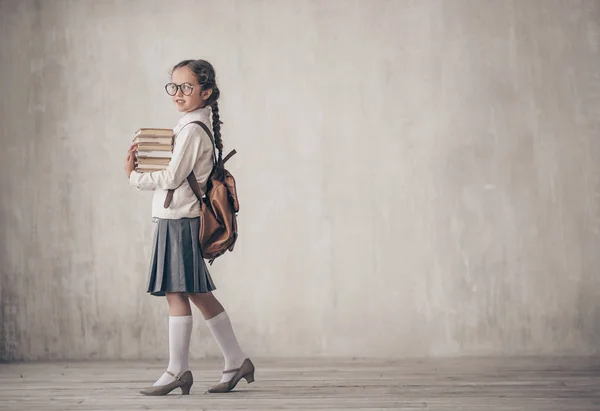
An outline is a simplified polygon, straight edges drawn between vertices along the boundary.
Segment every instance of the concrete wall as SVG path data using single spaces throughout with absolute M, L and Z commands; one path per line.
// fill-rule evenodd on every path
M 400 357 L 484 354 L 588 354 L 598 352 L 600 320 L 600 1 L 566 1 L 399 1 L 28 1 L 0 0 L 0 233 L 1 359 L 157 358 L 167 356 L 167 301 L 144 293 L 152 238 L 149 194 L 130 189 L 122 168 L 126 150 L 137 127 L 173 127 L 179 117 L 163 90 L 170 66 L 184 58 L 206 58 L 216 66 L 222 94 L 221 109 L 225 147 L 239 150 L 229 166 L 239 181 L 241 236 L 235 252 L 216 262 L 211 271 L 245 350 L 254 357 L 339 355 Z M 191 357 L 218 356 L 218 348 L 196 311 Z

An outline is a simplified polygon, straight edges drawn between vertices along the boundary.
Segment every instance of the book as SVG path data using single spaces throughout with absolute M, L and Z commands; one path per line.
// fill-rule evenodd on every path
M 149 172 L 160 171 L 165 169 L 168 167 L 165 165 L 157 165 L 147 164 L 145 165 L 139 165 L 136 167 L 136 171 L 139 172 Z
M 162 165 L 166 166 L 170 163 L 170 158 L 164 158 L 142 157 L 138 157 L 137 162 L 139 166 L 149 166 Z
M 134 137 L 143 136 L 169 137 L 173 137 L 173 131 L 172 129 L 160 128 L 141 128 L 136 131 Z
M 161 169 L 147 168 L 143 167 L 139 167 L 135 170 L 139 173 L 148 173 L 155 172 L 163 170 Z
M 141 151 L 158 151 L 171 152 L 173 148 L 172 145 L 159 144 L 147 143 L 138 143 L 138 150 Z
M 136 136 L 133 141 L 135 143 L 133 144 L 148 143 L 155 145 L 161 145 L 172 146 L 173 142 L 173 137 L 169 137 L 145 136 Z
M 136 153 L 137 157 L 140 158 L 171 158 L 173 154 L 169 151 L 165 151 L 143 150 L 138 150 Z

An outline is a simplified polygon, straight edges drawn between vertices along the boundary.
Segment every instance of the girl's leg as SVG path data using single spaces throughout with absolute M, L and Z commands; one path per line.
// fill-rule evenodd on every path
M 186 293 L 172 293 L 166 292 L 166 298 L 168 303 L 169 309 L 169 316 L 187 316 L 191 315 L 191 309 L 188 298 Z
M 166 370 L 177 376 L 189 370 L 189 353 L 190 341 L 193 323 L 189 301 L 186 293 L 166 293 L 166 297 L 169 307 L 169 364 Z M 155 386 L 166 385 L 176 380 L 175 378 L 165 372 L 153 385 Z
M 193 293 L 188 294 L 189 299 L 198 307 L 222 352 L 225 360 L 224 370 L 231 370 L 239 368 L 247 357 L 246 357 L 239 345 L 231 324 L 229 317 L 220 303 L 211 292 L 207 293 Z M 220 382 L 226 382 L 232 379 L 236 372 L 224 373 Z

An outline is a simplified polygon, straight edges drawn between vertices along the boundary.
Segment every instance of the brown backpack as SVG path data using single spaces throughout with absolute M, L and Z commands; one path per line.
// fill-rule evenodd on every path
M 213 169 L 208 179 L 205 197 L 202 197 L 200 188 L 193 172 L 187 177 L 187 181 L 199 200 L 201 208 L 200 215 L 200 226 L 199 239 L 203 257 L 209 260 L 209 265 L 213 263 L 215 259 L 223 254 L 228 250 L 232 252 L 238 236 L 237 225 L 237 214 L 239 206 L 235 180 L 229 171 L 224 168 L 226 161 L 236 154 L 236 150 L 232 150 L 220 163 L 213 158 Z M 200 125 L 209 136 L 213 144 L 213 153 L 215 148 L 214 138 L 208 127 L 200 121 L 191 122 Z M 164 204 L 164 208 L 168 208 L 172 200 L 174 189 L 169 189 Z

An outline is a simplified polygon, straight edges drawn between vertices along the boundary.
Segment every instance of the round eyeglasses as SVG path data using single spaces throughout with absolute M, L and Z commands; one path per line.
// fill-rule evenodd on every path
M 180 85 L 178 85 L 174 83 L 169 83 L 165 85 L 165 89 L 168 95 L 173 96 L 177 94 L 179 88 L 184 95 L 188 96 L 193 92 L 194 86 L 188 83 L 184 83 Z

